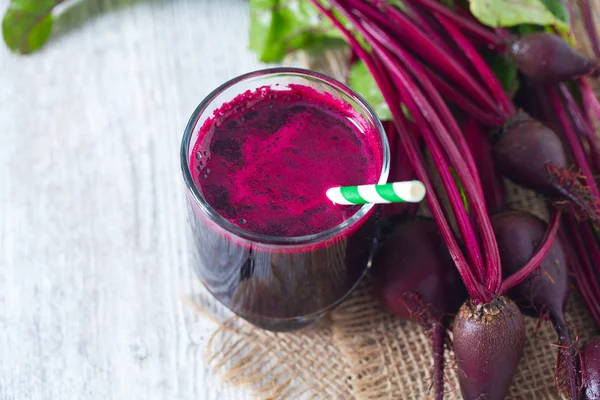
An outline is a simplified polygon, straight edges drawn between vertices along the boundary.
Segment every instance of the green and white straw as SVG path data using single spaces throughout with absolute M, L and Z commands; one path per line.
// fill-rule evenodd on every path
M 398 182 L 376 185 L 376 184 L 353 186 L 337 187 L 333 187 L 327 190 L 326 195 L 334 204 L 351 205 L 372 203 L 376 204 L 397 203 L 416 203 L 422 201 L 425 196 L 426 190 L 422 182 L 415 180 L 412 181 Z

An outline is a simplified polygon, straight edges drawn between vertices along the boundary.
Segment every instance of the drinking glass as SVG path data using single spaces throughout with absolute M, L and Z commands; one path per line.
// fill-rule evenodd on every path
M 244 230 L 218 214 L 205 199 L 194 183 L 190 159 L 201 128 L 216 110 L 242 93 L 266 86 L 282 90 L 291 84 L 308 86 L 322 93 L 326 93 L 348 104 L 361 115 L 375 135 L 376 145 L 382 155 L 378 183 L 386 183 L 389 170 L 389 147 L 384 129 L 372 108 L 357 93 L 334 79 L 312 71 L 295 68 L 272 68 L 242 75 L 223 84 L 207 96 L 194 111 L 185 130 L 181 147 L 181 166 L 187 190 L 188 217 L 192 241 L 192 261 L 198 277 L 213 296 L 232 311 L 257 327 L 274 331 L 286 331 L 301 328 L 318 319 L 341 303 L 357 286 L 371 265 L 373 254 L 378 244 L 378 208 L 372 204 L 363 205 L 357 212 L 332 229 L 301 237 L 280 237 L 263 235 Z

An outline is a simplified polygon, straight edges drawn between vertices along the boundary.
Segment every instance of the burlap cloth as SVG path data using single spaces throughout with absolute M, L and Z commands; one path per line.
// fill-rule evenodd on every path
M 206 356 L 210 365 L 225 384 L 246 385 L 261 399 L 395 399 L 433 399 L 432 380 L 432 354 L 428 338 L 417 324 L 401 320 L 381 309 L 373 296 L 369 277 L 367 277 L 356 292 L 336 310 L 316 325 L 295 333 L 275 333 L 259 330 L 235 316 L 220 321 L 220 325 L 207 345 Z M 548 322 L 539 324 L 537 319 L 527 318 L 525 352 L 512 383 L 509 399 L 559 399 L 554 382 L 555 365 L 557 356 L 556 335 Z M 569 299 L 566 317 L 580 344 L 598 334 L 598 330 L 588 315 L 574 288 Z M 544 219 L 548 213 L 543 201 L 530 192 L 505 181 L 511 204 L 514 208 L 528 210 Z M 307 58 L 293 61 L 340 78 L 344 76 L 344 63 L 338 55 L 331 53 L 319 60 Z M 447 348 L 445 372 L 447 399 L 461 399 L 452 350 Z M 579 44 L 587 53 L 588 44 L 579 24 L 575 23 Z M 593 0 L 594 6 L 600 10 L 600 1 Z

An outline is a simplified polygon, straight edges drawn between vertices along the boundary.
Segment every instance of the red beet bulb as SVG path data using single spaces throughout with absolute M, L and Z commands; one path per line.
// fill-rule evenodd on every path
M 446 316 L 456 311 L 466 296 L 466 292 L 436 224 L 433 220 L 412 220 L 398 225 L 387 239 L 374 260 L 375 292 L 383 306 L 392 313 L 404 319 L 412 319 L 422 324 L 430 330 L 434 356 L 434 388 L 437 400 L 443 398 L 443 359 Z
M 538 270 L 534 272 L 507 293 L 525 315 L 541 318 L 549 317 L 558 335 L 560 344 L 557 367 L 557 380 L 562 387 L 563 380 L 567 385 L 571 400 L 579 400 L 579 380 L 576 368 L 577 353 L 564 317 L 564 310 L 569 289 L 569 280 L 567 258 L 560 239 L 556 238 Z M 504 276 L 510 276 L 522 268 L 532 257 L 543 238 L 547 227 L 545 222 L 530 213 L 519 211 L 509 211 L 494 216 L 491 221 L 499 248 L 501 257 Z
M 595 338 L 586 343 L 582 350 L 583 390 L 582 400 L 600 400 L 600 338 Z
M 494 144 L 493 151 L 494 161 L 499 171 L 511 181 L 536 191 L 562 204 L 569 204 L 573 213 L 582 218 L 588 218 L 594 222 L 600 222 L 600 214 L 598 210 L 598 204 L 588 188 L 581 183 L 578 175 L 571 170 L 562 142 L 555 132 L 540 122 L 530 117 L 524 112 L 520 112 L 508 121 Z
M 530 79 L 544 83 L 556 83 L 573 79 L 585 75 L 596 74 L 600 66 L 599 61 L 588 58 L 579 53 L 559 36 L 545 32 L 537 32 L 521 36 L 511 41 L 508 46 L 508 56 L 514 61 L 521 72 Z
M 459 371 L 459 378 L 462 395 L 465 399 L 474 400 L 501 400 L 506 397 L 517 366 L 522 356 L 525 339 L 524 320 L 522 315 L 514 302 L 507 298 L 502 296 L 489 303 L 476 305 L 470 300 L 464 303 L 455 319 L 453 331 L 454 335 L 453 346 Z

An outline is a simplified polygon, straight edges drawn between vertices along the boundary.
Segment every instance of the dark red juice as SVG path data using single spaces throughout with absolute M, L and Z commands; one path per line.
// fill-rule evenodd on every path
M 290 84 L 287 88 L 265 87 L 243 93 L 219 108 L 201 126 L 190 160 L 191 170 L 197 189 L 208 205 L 221 216 L 245 231 L 270 237 L 289 238 L 318 234 L 334 228 L 354 215 L 361 206 L 336 206 L 324 195 L 328 187 L 377 183 L 382 169 L 382 149 L 380 133 L 369 126 L 361 115 L 346 103 L 306 86 Z M 211 224 L 194 205 L 190 204 L 196 247 L 195 260 L 200 278 L 211 292 L 232 310 L 257 325 L 271 330 L 287 330 L 306 324 L 344 297 L 363 274 L 375 242 L 375 216 L 368 217 L 354 228 L 345 230 L 321 243 L 293 246 L 274 246 L 256 241 L 242 239 L 216 224 Z
M 376 132 L 367 131 L 354 120 L 356 112 L 347 104 L 305 86 L 291 85 L 290 90 L 280 91 L 265 88 L 243 94 L 217 111 L 215 116 L 202 126 L 191 160 L 197 186 L 206 200 L 221 216 L 248 231 L 270 236 L 284 237 L 305 236 L 325 231 L 338 225 L 355 213 L 360 207 L 335 206 L 324 195 L 328 187 L 376 183 L 380 175 L 381 155 L 374 141 Z

